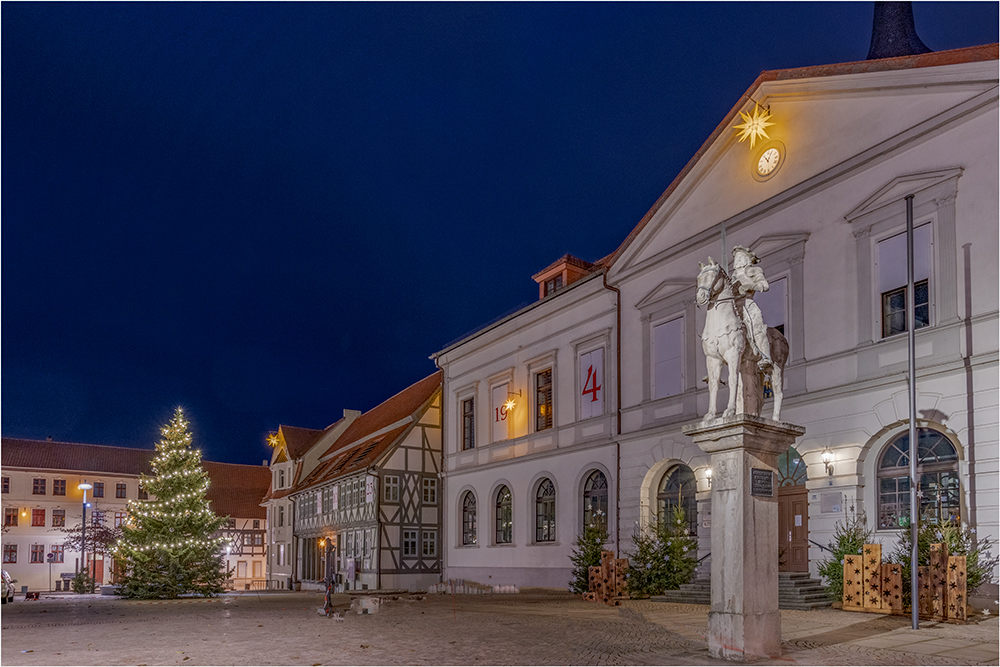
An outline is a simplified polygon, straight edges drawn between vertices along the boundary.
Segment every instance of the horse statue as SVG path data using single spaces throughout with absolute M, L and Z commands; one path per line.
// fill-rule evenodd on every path
M 760 416 L 766 374 L 757 367 L 758 356 L 753 345 L 749 343 L 746 327 L 740 314 L 744 297 L 738 295 L 730 278 L 722 266 L 710 257 L 707 264 L 699 263 L 701 268 L 697 280 L 696 304 L 707 306 L 706 320 L 702 335 L 702 344 L 708 368 L 709 400 L 708 412 L 704 418 L 705 423 L 716 418 L 717 397 L 723 363 L 728 366 L 728 384 L 730 388 L 728 404 L 722 416 L 726 418 L 745 413 Z M 782 386 L 783 371 L 788 358 L 788 343 L 784 336 L 772 327 L 766 327 L 772 362 L 769 373 L 774 399 L 772 419 L 778 422 L 783 395 Z

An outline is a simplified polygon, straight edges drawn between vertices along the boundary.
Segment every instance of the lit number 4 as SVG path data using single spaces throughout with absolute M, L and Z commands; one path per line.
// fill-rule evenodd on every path
M 592 394 L 592 403 L 598 400 L 597 392 L 601 391 L 601 386 L 597 384 L 597 375 L 593 368 L 592 364 L 588 369 L 587 376 L 581 396 L 582 395 Z

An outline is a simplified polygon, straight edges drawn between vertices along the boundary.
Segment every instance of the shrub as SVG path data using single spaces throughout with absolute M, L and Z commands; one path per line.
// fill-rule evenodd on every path
M 864 512 L 856 512 L 853 506 L 848 509 L 843 520 L 835 522 L 833 539 L 829 544 L 830 556 L 821 562 L 818 569 L 819 574 L 826 580 L 826 593 L 832 600 L 841 600 L 843 596 L 843 560 L 845 555 L 860 555 L 864 544 L 871 544 L 873 539 L 873 529 L 867 526 L 866 519 Z
M 682 507 L 676 506 L 664 522 L 638 530 L 631 536 L 636 550 L 628 555 L 629 561 L 627 576 L 629 590 L 632 595 L 657 595 L 690 582 L 697 564 L 695 553 L 698 542 L 688 534 L 686 517 Z
M 572 572 L 573 578 L 569 585 L 574 593 L 583 593 L 589 590 L 589 567 L 600 565 L 601 553 L 608 538 L 607 531 L 603 525 L 590 523 L 578 537 L 575 543 L 576 547 L 570 558 L 574 566 Z
M 94 593 L 96 589 L 96 585 L 94 580 L 90 575 L 87 570 L 82 570 L 77 573 L 71 581 L 71 590 L 77 594 Z

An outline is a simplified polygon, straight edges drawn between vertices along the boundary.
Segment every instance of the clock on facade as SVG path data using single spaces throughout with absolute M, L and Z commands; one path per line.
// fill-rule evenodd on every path
M 777 172 L 785 161 L 785 152 L 784 145 L 777 141 L 771 141 L 764 145 L 755 156 L 752 167 L 752 172 L 755 179 L 759 181 L 767 180 Z

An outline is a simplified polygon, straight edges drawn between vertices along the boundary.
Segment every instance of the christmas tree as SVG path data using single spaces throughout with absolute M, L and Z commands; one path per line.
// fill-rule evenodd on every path
M 210 510 L 206 496 L 210 481 L 201 464 L 200 452 L 191 448 L 191 436 L 182 409 L 178 408 L 170 422 L 162 428 L 162 438 L 156 445 L 157 454 L 152 461 L 152 476 L 141 475 L 140 486 L 154 499 L 129 502 L 129 518 L 124 527 L 114 555 L 122 571 L 120 594 L 132 598 L 174 598 L 190 593 L 211 596 L 220 594 L 228 574 L 223 568 L 223 537 L 215 534 L 227 521 Z

